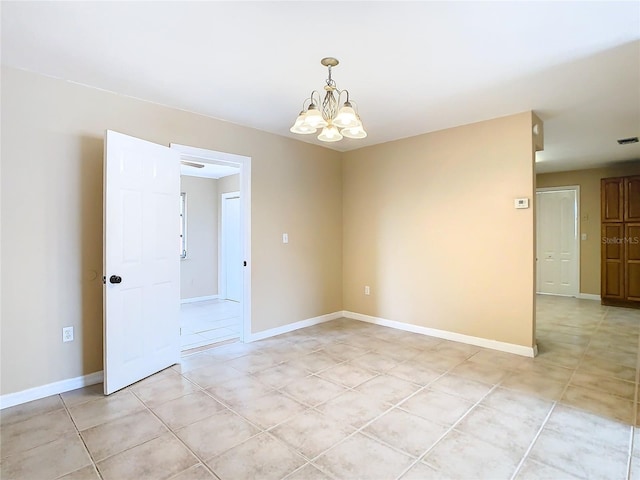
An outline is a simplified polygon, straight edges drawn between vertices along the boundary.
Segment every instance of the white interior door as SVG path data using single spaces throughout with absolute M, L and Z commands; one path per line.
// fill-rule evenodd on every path
M 179 251 L 179 216 L 180 182 L 179 153 L 166 147 L 107 130 L 105 139 L 104 194 L 104 319 L 103 323 L 104 347 L 104 394 L 110 394 L 178 362 L 180 354 L 179 319 L 180 292 Z
M 564 190 L 543 190 L 537 192 L 537 291 L 541 293 L 572 296 L 577 296 L 579 292 L 579 245 L 577 189 L 566 189 Z
M 242 269 L 242 253 L 240 211 L 240 194 L 237 192 L 222 195 L 222 254 L 225 284 L 225 298 L 229 300 L 240 302 L 242 298 Z

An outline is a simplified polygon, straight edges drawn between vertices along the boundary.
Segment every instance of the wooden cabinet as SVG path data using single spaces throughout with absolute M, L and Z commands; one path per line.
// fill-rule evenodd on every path
M 601 180 L 601 216 L 602 222 L 624 222 L 624 182 L 622 178 L 609 178 Z
M 636 176 L 632 177 L 624 178 L 624 187 L 625 205 L 624 222 L 640 222 L 640 176 Z
M 601 296 L 603 304 L 640 308 L 640 176 L 608 178 L 601 180 L 601 218 L 602 222 L 601 267 Z
M 624 236 L 624 229 L 623 225 L 618 223 L 610 224 L 602 223 L 602 261 L 601 270 L 602 274 L 601 285 L 601 295 L 602 299 L 610 299 L 625 300 L 624 275 L 625 252 L 622 244 L 617 242 Z

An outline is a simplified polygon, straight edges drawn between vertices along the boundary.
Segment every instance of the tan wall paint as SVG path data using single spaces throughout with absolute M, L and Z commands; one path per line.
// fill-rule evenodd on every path
M 187 258 L 181 260 L 180 264 L 181 282 L 181 299 L 218 295 L 218 196 L 218 180 L 182 175 L 181 180 L 181 190 L 187 194 Z
M 218 179 L 218 188 L 219 194 L 240 191 L 240 183 L 239 174 L 234 174 L 236 175 L 231 175 Z
M 580 293 L 600 295 L 600 280 L 601 276 L 600 263 L 601 247 L 600 194 L 600 179 L 609 177 L 633 175 L 640 175 L 640 160 L 614 167 L 542 174 L 536 176 L 536 188 L 580 185 L 580 231 L 587 234 L 587 240 L 580 241 Z
M 1 377 L 0 393 L 6 394 L 102 370 L 102 201 L 103 133 L 108 128 L 164 145 L 172 142 L 252 157 L 252 321 L 254 333 L 342 309 L 342 224 L 341 157 L 339 153 L 283 137 L 194 114 L 10 68 L 2 68 L 1 101 L 2 234 Z M 70 324 L 76 328 L 76 341 L 62 344 L 61 328 Z M 287 231 L 291 237 L 288 246 L 281 243 L 281 233 Z
M 345 153 L 343 166 L 344 224 L 344 306 L 347 310 L 392 320 L 530 347 L 534 337 L 534 209 L 515 210 L 514 199 L 518 197 L 534 198 L 532 113 L 520 114 L 423 135 Z M 364 296 L 364 285 L 371 285 L 371 296 Z

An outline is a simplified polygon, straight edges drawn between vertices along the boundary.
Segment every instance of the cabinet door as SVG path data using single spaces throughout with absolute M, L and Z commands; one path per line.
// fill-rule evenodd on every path
M 602 222 L 622 222 L 624 218 L 624 182 L 623 178 L 607 178 L 601 180 L 601 216 Z
M 626 281 L 626 296 L 627 300 L 640 301 L 640 223 L 627 223 L 625 227 L 626 257 L 625 267 Z
M 623 224 L 602 224 L 602 238 L 601 253 L 602 257 L 601 288 L 601 296 L 604 298 L 617 299 L 625 299 L 626 295 L 624 282 L 625 250 L 624 228 Z
M 640 222 L 640 176 L 632 176 L 624 179 L 625 207 L 625 221 Z

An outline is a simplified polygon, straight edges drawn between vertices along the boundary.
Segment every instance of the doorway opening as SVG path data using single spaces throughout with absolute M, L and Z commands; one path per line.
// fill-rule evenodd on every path
M 537 234 L 536 249 L 537 266 L 536 283 L 536 293 L 541 294 L 578 297 L 580 290 L 580 249 L 579 210 L 580 186 L 567 186 L 563 187 L 539 188 L 536 192 L 536 230 Z
M 182 218 L 184 235 L 181 239 L 183 250 L 181 265 L 181 343 L 183 352 L 237 340 L 244 341 L 246 332 L 250 330 L 249 273 L 249 192 L 250 158 L 242 156 L 181 145 L 171 144 L 171 148 L 179 151 L 181 156 L 181 190 L 184 195 L 184 214 Z
M 582 313 L 585 308 L 583 302 L 591 300 L 581 300 L 580 287 L 580 186 L 561 186 L 560 187 L 538 188 L 536 192 L 536 304 L 535 338 L 539 355 L 544 355 L 547 359 L 564 366 L 575 366 L 576 358 L 583 353 L 590 334 L 588 319 L 583 318 Z

